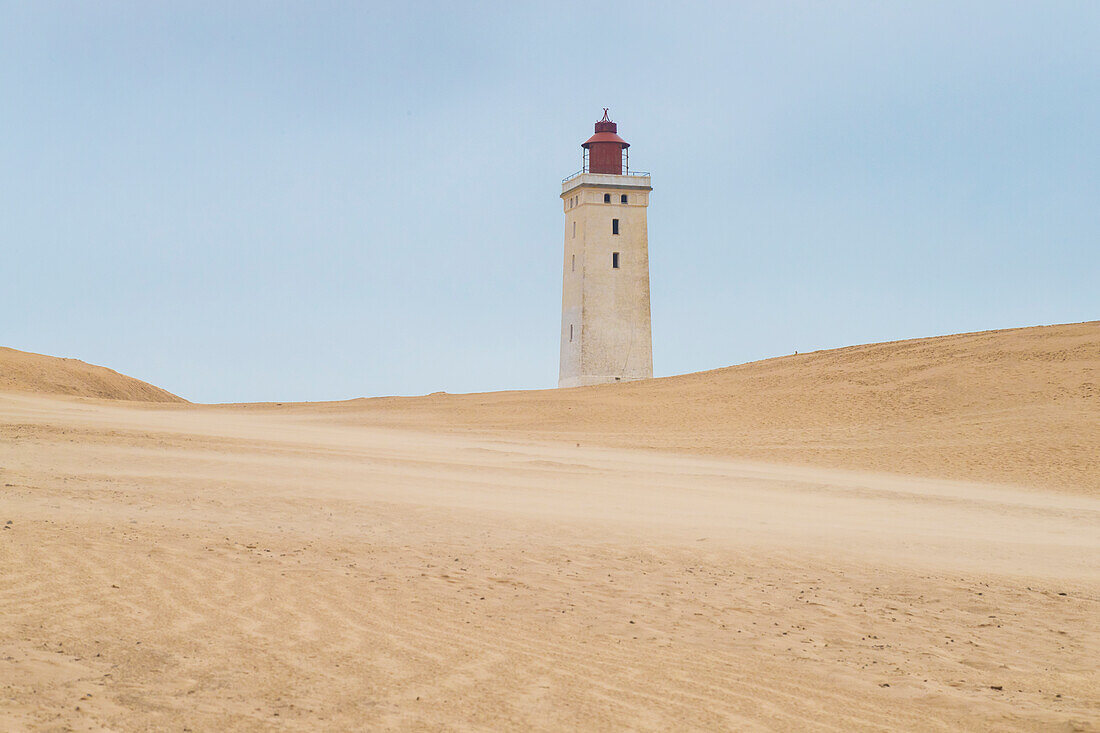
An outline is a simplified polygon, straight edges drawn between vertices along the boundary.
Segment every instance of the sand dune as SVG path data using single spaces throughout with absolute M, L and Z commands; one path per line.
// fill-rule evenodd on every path
M 323 405 L 282 406 L 286 412 L 313 411 L 363 425 L 447 427 L 459 431 L 507 432 L 531 438 L 678 451 L 704 455 L 1024 485 L 1100 494 L 1100 321 L 1086 323 L 995 331 L 867 345 L 782 357 L 728 368 L 644 382 L 574 389 L 361 400 Z
M 91 397 L 105 399 L 151 402 L 185 402 L 185 400 L 162 389 L 104 367 L 92 365 L 76 359 L 65 359 L 0 347 L 0 391 L 18 391 Z
M 631 385 L 564 391 L 371 400 L 315 405 L 218 406 L 146 404 L 0 389 L 0 567 L 0 730 L 559 730 L 563 729 L 886 730 L 1100 730 L 1100 500 L 1095 493 L 1095 376 L 1097 323 L 858 347 Z

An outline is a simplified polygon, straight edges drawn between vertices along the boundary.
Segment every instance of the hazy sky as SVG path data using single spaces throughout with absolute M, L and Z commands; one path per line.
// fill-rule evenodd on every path
M 655 372 L 666 376 L 794 352 L 929 335 L 1100 318 L 1100 3 L 616 3 L 34 2 L 0 4 L 0 345 L 105 364 L 197 401 L 305 400 L 555 386 L 558 366 L 563 223 L 559 181 L 580 167 L 580 146 L 606 105 L 631 147 L 631 167 L 653 172 L 649 220 Z

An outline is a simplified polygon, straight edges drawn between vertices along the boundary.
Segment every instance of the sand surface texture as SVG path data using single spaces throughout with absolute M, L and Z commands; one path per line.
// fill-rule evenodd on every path
M 20 391 L 0 392 L 0 649 L 0 730 L 335 730 L 366 729 L 1098 730 L 1100 718 L 1100 508 L 1095 460 L 1083 453 L 1098 440 L 1095 384 L 1097 324 L 952 337 L 966 358 L 921 368 L 919 351 L 938 354 L 935 340 L 855 348 L 849 375 L 838 351 L 641 384 L 579 390 L 277 406 L 209 406 L 121 402 Z M 735 384 L 757 383 L 768 396 L 738 394 Z M 858 429 L 858 406 L 866 406 L 869 436 Z M 739 406 L 722 424 L 720 404 Z M 890 445 L 909 437 L 922 450 Z M 667 430 L 657 430 L 663 400 Z

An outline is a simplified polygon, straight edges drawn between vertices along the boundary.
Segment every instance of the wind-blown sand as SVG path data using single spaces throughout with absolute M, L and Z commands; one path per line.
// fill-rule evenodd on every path
M 1095 386 L 1100 360 L 1100 323 L 927 339 L 809 354 L 653 382 L 576 390 L 353 401 L 315 405 L 210 406 L 110 401 L 11 389 L 0 394 L 0 637 L 0 730 L 365 729 L 731 729 L 1092 730 L 1100 720 L 1100 407 Z
M 571 440 L 610 446 L 667 450 L 703 455 L 1025 485 L 1100 494 L 1100 321 L 1078 324 L 984 332 L 861 346 L 782 357 L 718 370 L 607 387 L 365 400 L 281 408 L 288 412 L 325 410 L 350 424 L 448 428 L 458 431 L 504 431 L 533 439 Z

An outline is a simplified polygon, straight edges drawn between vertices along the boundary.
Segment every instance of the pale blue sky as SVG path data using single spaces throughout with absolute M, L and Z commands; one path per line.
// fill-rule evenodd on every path
M 90 3 L 0 2 L 0 345 L 102 363 L 198 401 L 306 400 L 554 386 L 557 379 L 562 247 L 561 178 L 579 168 L 580 146 L 606 105 L 631 147 L 631 166 L 653 172 L 649 219 L 655 371 L 668 376 L 794 352 L 919 336 L 1100 318 L 1100 3 L 579 3 Z

